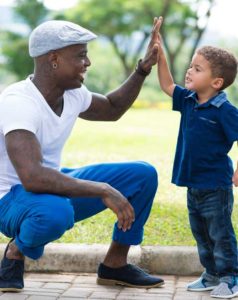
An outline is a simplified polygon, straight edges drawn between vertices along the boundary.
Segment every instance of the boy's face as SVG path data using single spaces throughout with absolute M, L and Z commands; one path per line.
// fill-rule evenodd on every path
M 202 93 L 206 92 L 212 88 L 212 83 L 214 80 L 214 78 L 211 71 L 210 64 L 203 56 L 196 53 L 195 53 L 192 59 L 192 61 L 189 68 L 186 73 L 185 80 L 185 87 L 190 90 L 194 91 L 198 93 Z

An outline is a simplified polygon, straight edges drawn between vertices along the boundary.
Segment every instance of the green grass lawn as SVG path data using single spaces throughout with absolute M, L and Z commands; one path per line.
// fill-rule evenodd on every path
M 154 165 L 159 173 L 159 187 L 154 202 L 151 214 L 145 228 L 145 232 L 143 245 L 196 245 L 190 231 L 188 220 L 186 206 L 186 189 L 177 187 L 170 183 L 174 153 L 176 142 L 179 123 L 179 114 L 171 111 L 160 111 L 157 109 L 138 110 L 132 109 L 117 122 L 90 122 L 82 120 L 78 121 L 64 150 L 62 166 L 76 167 L 101 162 L 144 160 Z M 58 242 L 91 243 L 109 243 L 111 239 L 111 234 L 115 218 L 114 214 L 111 211 L 107 210 L 98 215 L 77 224 L 61 238 Z M 233 217 L 235 230 L 238 234 L 238 212 L 237 205 L 235 205 Z M 232 158 L 238 157 L 236 146 L 234 146 L 231 152 Z M 5 238 L 1 236 L 0 241 L 5 241 Z M 238 195 L 235 190 L 235 200 Z

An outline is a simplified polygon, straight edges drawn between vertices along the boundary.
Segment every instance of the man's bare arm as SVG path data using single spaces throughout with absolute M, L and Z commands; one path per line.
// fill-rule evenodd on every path
M 25 130 L 15 130 L 7 134 L 5 138 L 7 151 L 10 159 L 25 189 L 32 192 L 39 193 L 45 193 L 56 194 L 69 197 L 97 197 L 101 198 L 106 207 L 110 208 L 117 216 L 119 222 L 118 226 L 124 230 L 129 229 L 134 219 L 134 210 L 126 198 L 118 191 L 106 183 L 97 182 L 72 178 L 56 170 L 49 168 L 43 166 L 42 161 L 41 147 L 37 139 L 33 133 Z
M 131 75 L 120 87 L 109 93 L 106 96 L 97 94 L 93 94 L 92 102 L 89 108 L 86 112 L 81 113 L 79 117 L 90 120 L 113 121 L 119 119 L 128 109 L 133 103 L 137 97 L 140 91 L 146 76 L 150 71 L 153 65 L 157 64 L 158 46 L 158 37 L 157 33 L 159 29 L 160 25 L 160 21 L 155 17 L 154 24 L 152 30 L 150 42 L 147 49 L 145 56 L 139 63 L 135 71 Z
M 99 94 L 94 93 L 92 99 L 92 103 L 87 111 L 80 114 L 79 117 L 87 120 L 98 121 L 115 121 L 119 119 L 130 107 L 133 103 L 137 97 L 144 81 L 145 77 L 140 75 L 136 73 L 133 73 L 122 86 L 106 95 L 106 96 Z

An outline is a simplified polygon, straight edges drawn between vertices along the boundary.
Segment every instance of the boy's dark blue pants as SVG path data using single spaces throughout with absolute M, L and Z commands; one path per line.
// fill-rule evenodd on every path
M 238 274 L 237 249 L 237 242 L 231 219 L 234 201 L 232 187 L 226 187 L 222 188 L 212 189 L 201 190 L 203 189 L 188 188 L 187 195 L 187 202 L 189 214 L 189 218 L 192 232 L 196 240 L 197 244 L 200 261 L 208 274 L 220 276 L 220 278 L 228 276 L 234 276 Z
M 0 231 L 7 236 L 15 238 L 16 245 L 23 254 L 33 259 L 38 259 L 43 253 L 46 244 L 61 237 L 65 231 L 73 227 L 74 223 L 80 221 L 96 214 L 102 211 L 106 208 L 101 199 L 97 198 L 69 198 L 62 196 L 50 194 L 38 194 L 25 191 L 22 185 L 19 184 L 12 187 L 9 193 L 4 196 L 0 201 Z M 62 169 L 63 173 L 76 178 L 101 182 L 105 182 L 121 192 L 129 201 L 133 207 L 135 212 L 135 221 L 130 230 L 124 232 L 117 228 L 117 223 L 114 225 L 113 240 L 119 243 L 127 245 L 135 245 L 140 244 L 143 238 L 143 227 L 149 215 L 158 184 L 156 170 L 150 165 L 144 162 L 130 162 L 128 163 L 113 163 L 93 165 L 77 169 Z

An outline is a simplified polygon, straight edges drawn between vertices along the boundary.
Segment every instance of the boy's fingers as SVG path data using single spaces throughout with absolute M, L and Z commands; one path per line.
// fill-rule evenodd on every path
M 163 18 L 161 17 L 159 17 L 159 20 L 158 18 L 155 26 L 155 29 L 156 33 L 159 33 L 159 31 L 163 21 Z
M 154 21 L 152 31 L 151 30 L 152 39 L 154 39 L 158 36 L 162 22 L 163 18 L 161 17 L 157 18 L 156 16 L 154 19 Z

